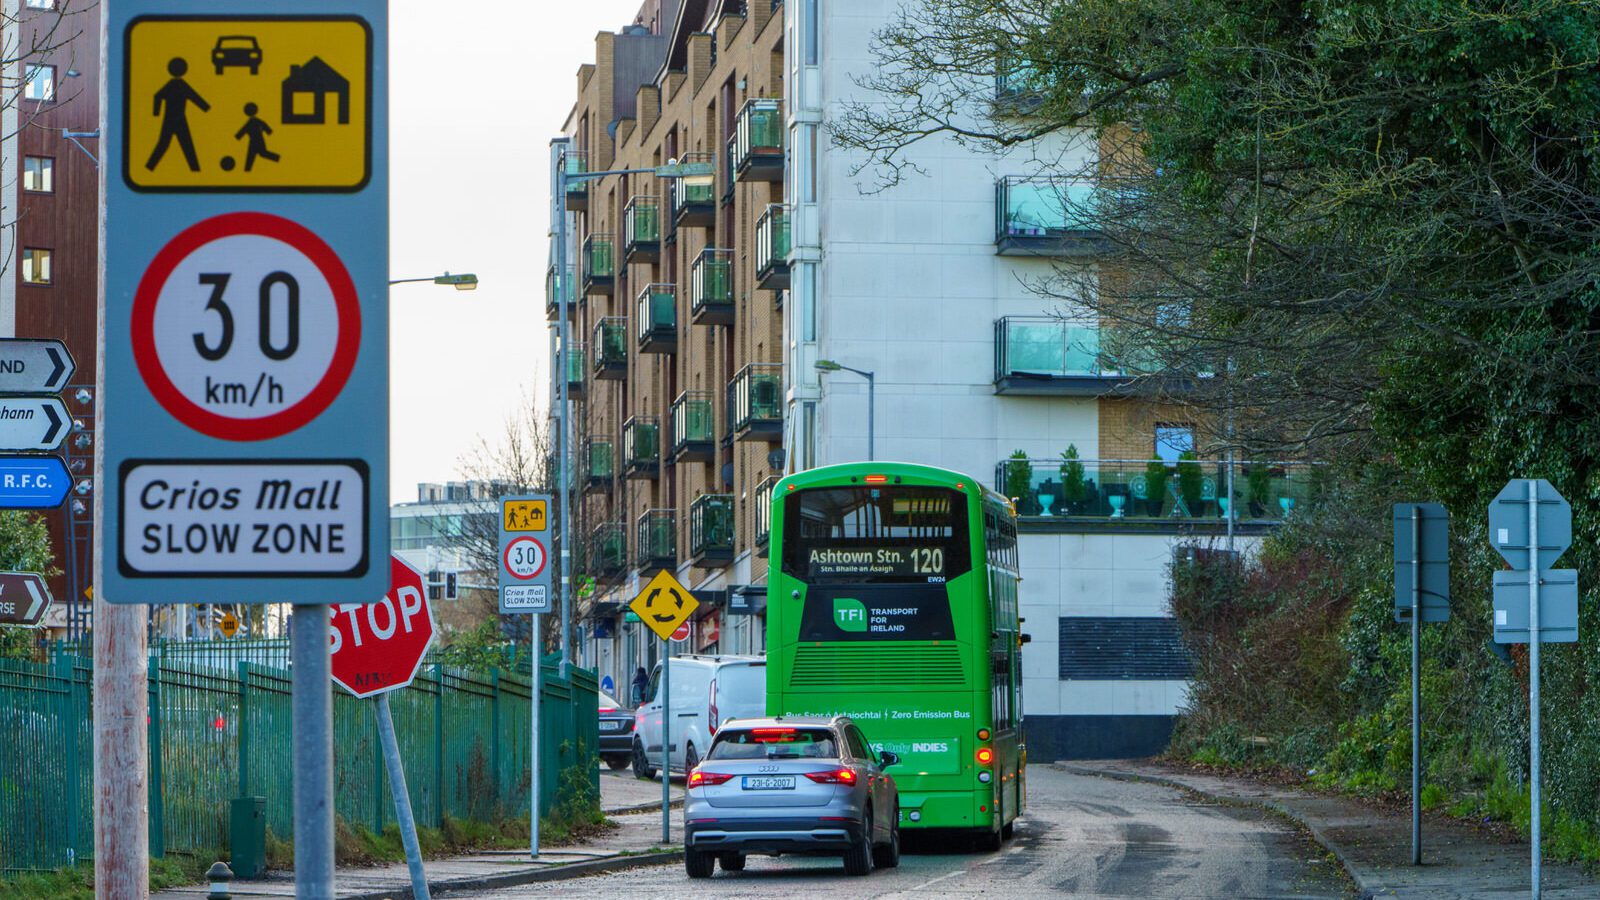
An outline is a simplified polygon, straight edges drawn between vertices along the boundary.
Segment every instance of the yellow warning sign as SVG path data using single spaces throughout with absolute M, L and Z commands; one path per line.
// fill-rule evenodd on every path
M 130 188 L 148 191 L 243 192 L 355 191 L 364 187 L 370 175 L 372 34 L 365 20 L 350 16 L 147 16 L 136 19 L 126 28 L 123 175 Z
M 643 623 L 664 640 L 670 638 L 673 632 L 689 618 L 700 604 L 697 598 L 685 588 L 670 572 L 663 570 L 656 575 L 630 603 L 629 607 Z
M 503 530 L 510 532 L 546 531 L 546 522 L 547 504 L 545 500 L 507 500 L 502 502 L 503 510 Z
M 231 612 L 225 612 L 222 616 L 218 627 L 225 637 L 232 638 L 238 633 L 241 624 L 238 618 Z

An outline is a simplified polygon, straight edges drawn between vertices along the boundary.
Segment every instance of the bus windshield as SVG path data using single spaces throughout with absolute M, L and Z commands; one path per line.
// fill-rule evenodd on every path
M 965 495 L 949 488 L 888 485 L 801 490 L 786 499 L 782 572 L 807 584 L 852 584 L 939 583 L 968 572 L 971 566 Z

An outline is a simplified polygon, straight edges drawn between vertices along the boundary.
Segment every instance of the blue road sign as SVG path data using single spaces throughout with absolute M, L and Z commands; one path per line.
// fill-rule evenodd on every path
M 1574 642 L 1578 639 L 1578 594 L 1577 571 L 1571 568 L 1539 571 L 1539 596 L 1540 638 L 1541 643 Z M 1493 641 L 1500 644 L 1530 643 L 1530 570 L 1508 571 L 1493 572 Z
M 1492 545 L 1515 570 L 1549 569 L 1572 543 L 1571 506 L 1550 483 L 1543 479 L 1512 479 L 1490 503 L 1488 509 L 1489 538 Z M 1537 566 L 1530 561 L 1529 532 L 1529 505 L 1534 505 L 1538 531 Z M 1535 499 L 1529 500 L 1530 488 Z
M 112 603 L 153 605 L 196 596 L 215 602 L 378 603 L 390 587 L 388 536 L 388 4 L 382 0 L 255 0 L 187 6 L 177 15 L 170 0 L 120 0 L 109 8 L 106 129 L 101 145 L 106 183 L 105 355 L 99 395 L 104 451 L 104 575 L 96 592 Z
M 1393 506 L 1395 597 L 1394 613 L 1397 622 L 1408 622 L 1411 617 L 1413 593 L 1420 585 L 1419 599 L 1423 622 L 1445 622 L 1449 617 L 1448 511 L 1440 503 L 1398 503 Z M 1421 577 L 1413 579 L 1413 567 Z
M 62 460 L 55 456 L 2 456 L 0 460 L 0 509 L 48 509 L 58 507 L 64 502 L 73 485 L 73 481 Z

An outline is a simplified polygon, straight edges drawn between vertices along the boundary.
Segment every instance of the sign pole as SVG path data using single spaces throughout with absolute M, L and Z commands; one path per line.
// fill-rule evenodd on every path
M 670 844 L 670 798 L 671 726 L 672 722 L 670 680 L 672 647 L 670 638 L 663 638 L 662 721 L 662 844 Z
M 1412 865 L 1422 865 L 1420 801 L 1422 773 L 1420 729 L 1421 725 L 1420 676 L 1420 640 L 1422 616 L 1421 587 L 1421 559 L 1422 555 L 1421 508 L 1413 504 L 1411 511 L 1412 542 L 1416 552 L 1412 553 L 1411 630 L 1412 748 Z
M 568 372 L 570 348 L 570 330 L 568 320 L 568 303 L 569 281 L 566 268 L 567 235 L 565 201 L 567 186 L 565 154 L 568 142 L 564 138 L 553 142 L 552 152 L 556 171 L 554 201 L 558 303 L 557 407 L 558 411 L 557 458 L 557 492 L 558 517 L 563 532 L 558 563 L 561 600 L 559 647 L 562 677 L 569 675 L 570 657 L 570 548 L 576 537 L 571 518 L 569 460 L 570 403 L 568 385 Z
M 531 615 L 532 626 L 530 640 L 531 670 L 530 717 L 531 774 L 530 783 L 530 855 L 537 860 L 540 850 L 540 825 L 539 792 L 541 770 L 540 758 L 541 678 L 541 639 L 542 615 L 535 613 Z
M 1537 900 L 1541 897 L 1541 859 L 1542 855 L 1541 824 L 1540 646 L 1541 642 L 1539 588 L 1541 566 L 1539 558 L 1540 544 L 1538 534 L 1538 486 L 1536 481 L 1527 481 L 1529 564 L 1530 749 L 1531 825 L 1531 855 L 1532 899 Z
M 329 608 L 321 605 L 294 605 L 291 629 L 291 641 L 294 829 L 293 836 L 297 900 L 334 900 L 334 829 L 333 814 L 331 657 L 329 650 Z
M 420 851 L 415 822 L 406 784 L 401 758 L 399 752 L 387 692 L 378 695 L 375 709 L 390 787 L 412 884 L 412 895 L 415 900 L 431 900 Z

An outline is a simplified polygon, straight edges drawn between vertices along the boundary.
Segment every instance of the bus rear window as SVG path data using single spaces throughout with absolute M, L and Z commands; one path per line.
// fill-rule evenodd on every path
M 811 758 L 826 759 L 839 758 L 832 730 L 825 728 L 773 727 L 774 728 L 726 729 L 719 731 L 708 756 L 710 760 L 761 759 L 770 758 Z
M 971 570 L 965 494 L 950 489 L 918 486 L 820 488 L 800 491 L 785 498 L 783 573 L 810 584 L 845 583 L 941 582 Z

